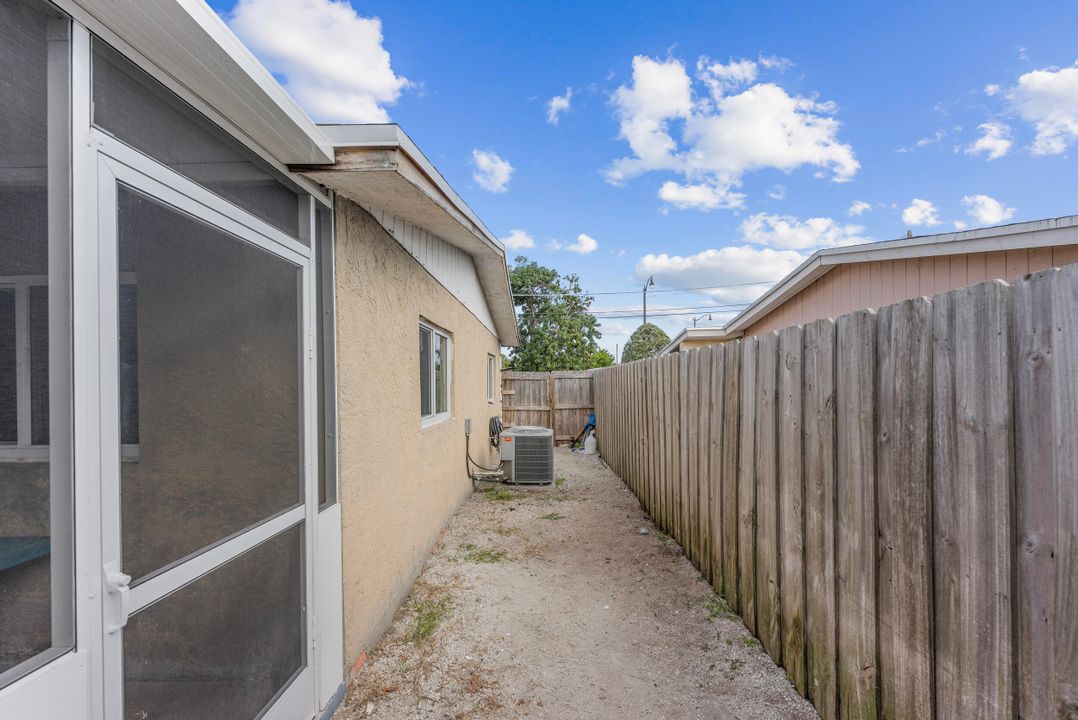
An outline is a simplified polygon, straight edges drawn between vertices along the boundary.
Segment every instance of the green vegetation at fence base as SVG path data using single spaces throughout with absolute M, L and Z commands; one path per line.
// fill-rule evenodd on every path
M 464 551 L 463 560 L 475 563 L 496 563 L 506 559 L 506 552 L 501 550 L 490 548 L 482 548 L 472 543 L 464 543 L 459 547 Z
M 413 606 L 416 616 L 414 624 L 405 635 L 405 640 L 410 643 L 418 643 L 430 637 L 450 613 L 452 605 L 450 599 L 444 597 L 436 600 L 432 599 L 420 601 L 414 601 Z
M 556 512 L 552 512 L 547 514 L 539 517 L 542 519 L 553 521 L 556 520 L 565 519 L 565 517 Z
M 724 598 L 718 594 L 714 594 L 705 601 L 705 608 L 707 612 L 707 618 L 709 622 L 717 618 L 722 617 L 728 619 L 736 620 L 740 618 L 732 609 Z

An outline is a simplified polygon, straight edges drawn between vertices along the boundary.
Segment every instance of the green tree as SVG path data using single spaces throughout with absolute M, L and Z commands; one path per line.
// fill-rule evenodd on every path
M 605 349 L 599 348 L 592 356 L 589 366 L 591 368 L 602 368 L 614 365 L 615 359 L 612 353 Z
M 669 336 L 659 327 L 651 323 L 645 323 L 638 327 L 630 337 L 623 350 L 621 359 L 623 363 L 649 358 L 654 356 L 666 345 L 670 342 Z
M 518 322 L 520 333 L 520 346 L 511 350 L 511 369 L 524 371 L 583 370 L 592 367 L 591 362 L 599 348 L 597 342 L 601 335 L 597 320 L 588 312 L 595 298 L 583 294 L 576 274 L 561 275 L 555 271 L 519 255 L 510 269 L 510 278 L 514 304 L 520 311 Z

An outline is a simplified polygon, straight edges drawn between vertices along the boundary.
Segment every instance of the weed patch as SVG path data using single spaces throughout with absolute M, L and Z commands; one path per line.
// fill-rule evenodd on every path
M 556 512 L 552 512 L 545 515 L 540 516 L 540 519 L 543 519 L 553 521 L 558 520 L 566 518 L 565 517 Z
M 483 492 L 487 499 L 491 501 L 507 501 L 517 499 L 521 496 L 507 488 L 499 486 L 494 486 L 485 489 Z
M 738 619 L 737 615 L 722 596 L 716 593 L 710 596 L 705 602 L 705 608 L 707 612 L 707 618 L 709 622 L 717 618 L 721 617 L 729 619 Z
M 450 599 L 444 597 L 436 600 L 430 599 L 413 602 L 413 607 L 416 615 L 414 624 L 405 635 L 405 640 L 410 643 L 416 644 L 430 637 L 437 629 L 449 614 L 451 609 Z
M 466 561 L 476 563 L 495 563 L 500 562 L 506 558 L 506 552 L 504 551 L 491 548 L 483 548 L 471 543 L 465 543 L 460 546 L 464 552 L 463 559 Z

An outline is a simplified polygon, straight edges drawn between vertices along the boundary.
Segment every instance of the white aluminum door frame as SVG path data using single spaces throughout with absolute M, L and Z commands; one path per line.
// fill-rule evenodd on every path
M 317 503 L 316 384 L 314 361 L 314 275 L 311 249 L 265 222 L 95 128 L 90 130 L 90 144 L 96 159 L 97 260 L 99 336 L 101 527 L 100 593 L 102 600 L 101 629 L 104 717 L 121 717 L 123 696 L 122 630 L 117 629 L 132 614 L 282 531 L 303 521 L 304 566 L 305 664 L 262 717 L 269 720 L 307 718 L 315 714 L 315 615 L 314 558 Z M 118 325 L 118 254 L 117 191 L 120 183 L 295 265 L 301 271 L 302 365 L 304 503 L 244 530 L 178 562 L 126 592 L 110 592 L 106 584 L 106 567 L 122 570 L 121 549 Z

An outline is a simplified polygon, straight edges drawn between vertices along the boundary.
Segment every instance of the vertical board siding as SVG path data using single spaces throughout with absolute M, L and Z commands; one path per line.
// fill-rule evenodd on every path
M 1036 272 L 1011 285 L 998 281 L 851 314 L 711 347 L 595 371 L 592 381 L 601 457 L 626 481 L 643 506 L 733 607 L 824 719 L 1078 718 L 1078 267 Z M 833 293 L 888 301 L 873 285 L 883 277 L 931 292 L 963 274 L 970 279 L 1021 268 L 1019 255 L 988 253 L 958 262 L 899 261 L 832 278 Z
M 877 319 L 878 376 L 876 393 L 877 413 L 877 477 L 879 541 L 879 614 L 890 621 L 879 625 L 881 701 L 882 720 L 905 718 L 931 718 L 933 709 L 932 666 L 932 621 L 931 470 L 930 457 L 932 306 L 926 299 L 916 299 L 881 309 Z

